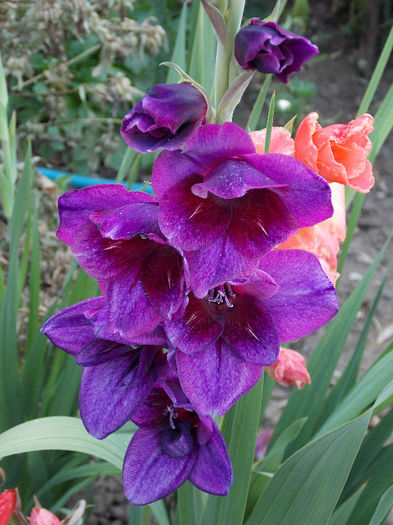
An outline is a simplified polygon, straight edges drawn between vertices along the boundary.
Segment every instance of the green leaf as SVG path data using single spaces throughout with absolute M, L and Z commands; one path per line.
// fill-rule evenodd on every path
M 18 412 L 20 408 L 17 403 L 17 395 L 19 379 L 19 369 L 17 343 L 17 320 L 19 273 L 18 248 L 25 221 L 25 214 L 29 206 L 31 178 L 31 145 L 27 149 L 24 166 L 16 195 L 15 204 L 9 226 L 10 243 L 9 264 L 6 289 L 0 311 L 0 331 L 2 335 L 0 342 L 0 431 L 4 430 L 18 421 Z
M 273 124 L 274 115 L 275 107 L 275 91 L 273 91 L 273 92 L 269 106 L 267 121 L 266 129 L 265 146 L 265 153 L 269 153 L 271 137 Z
M 331 525 L 351 525 L 348 521 L 353 510 L 362 495 L 365 487 L 363 486 L 335 510 L 331 518 L 328 523 Z
M 324 433 L 344 423 L 357 415 L 377 399 L 382 389 L 384 394 L 389 396 L 393 394 L 393 381 L 391 382 L 393 375 L 393 350 L 374 364 L 365 374 L 345 398 L 335 411 L 322 426 L 316 435 Z
M 98 440 L 89 435 L 84 428 L 81 419 L 62 416 L 51 417 L 35 419 L 16 426 L 0 434 L 0 457 L 4 457 L 22 453 L 40 450 L 65 450 L 84 453 L 103 459 L 121 470 L 124 457 L 131 435 L 120 432 L 115 433 L 103 440 Z
M 253 78 L 255 71 L 244 71 L 238 75 L 231 83 L 221 100 L 218 107 L 217 112 L 216 123 L 222 123 L 232 121 L 233 113 L 240 101 L 252 78 Z
M 370 525 L 370 521 L 377 508 L 377 507 L 383 496 L 390 488 L 392 484 L 393 452 L 393 444 L 384 448 L 381 452 L 371 468 L 366 472 L 367 478 L 364 480 L 368 482 L 365 488 L 361 499 L 359 500 L 352 513 L 348 523 L 351 525 Z
M 287 446 L 297 437 L 307 418 L 302 418 L 289 426 L 279 437 L 272 448 L 262 460 L 256 464 L 253 471 L 247 503 L 246 518 L 250 515 L 256 503 L 267 486 L 270 482 L 276 469 L 280 466 Z
M 129 147 L 127 147 L 123 157 L 122 162 L 120 167 L 116 178 L 116 182 L 120 183 L 123 182 L 133 163 L 138 153 L 136 151 Z
M 187 12 L 188 8 L 187 3 L 184 3 L 182 7 L 179 23 L 177 30 L 177 35 L 176 40 L 171 59 L 170 61 L 175 63 L 185 70 L 186 68 L 186 34 L 187 16 Z M 170 69 L 168 72 L 166 82 L 168 84 L 177 82 L 177 76 L 174 70 Z
M 382 525 L 387 515 L 393 506 L 393 485 L 391 485 L 387 491 L 383 495 L 379 502 L 375 511 L 368 525 Z
M 199 83 L 204 86 L 208 94 L 211 90 L 213 82 L 214 66 L 214 61 L 216 45 L 216 40 L 213 28 L 209 19 L 201 4 L 200 3 L 197 23 L 193 42 L 189 67 L 189 75 Z
M 6 80 L 1 54 L 0 52 L 0 105 L 3 106 L 3 110 L 7 107 L 8 103 L 8 93 Z
M 276 427 L 272 440 L 272 444 L 286 427 L 294 421 L 303 417 L 307 416 L 308 420 L 305 424 L 299 437 L 289 448 L 289 452 L 293 451 L 307 443 L 315 431 L 317 423 L 326 393 L 329 387 L 331 378 L 354 322 L 365 295 L 390 240 L 388 240 L 383 247 L 369 270 L 337 314 L 327 326 L 325 333 L 307 363 L 312 380 L 312 384 L 307 386 L 302 390 L 293 392 Z
M 321 423 L 327 419 L 334 410 L 341 402 L 350 389 L 353 387 L 356 382 L 360 364 L 371 324 L 373 318 L 381 296 L 386 281 L 385 277 L 378 290 L 364 325 L 356 347 L 350 360 L 344 371 L 334 387 L 332 389 L 321 412 L 321 417 L 319 421 Z
M 195 509 L 194 491 L 195 489 L 192 484 L 187 481 L 177 491 L 176 522 L 180 525 L 197 525 L 198 521 Z
M 202 522 L 203 525 L 216 525 L 221 524 L 242 525 L 250 481 L 257 433 L 260 419 L 256 416 L 260 410 L 263 383 L 261 379 L 251 391 L 239 399 L 236 403 L 224 417 L 221 429 L 224 439 L 227 444 L 233 468 L 234 481 L 229 494 L 226 498 L 209 495 Z
M 378 154 L 386 139 L 393 127 L 393 86 L 391 86 L 388 92 L 385 96 L 375 115 L 374 124 L 374 130 L 370 136 L 372 143 L 372 150 L 369 156 L 369 160 L 373 162 Z
M 393 409 L 391 409 L 388 414 L 386 414 L 377 426 L 370 430 L 363 442 L 355 461 L 343 495 L 349 494 L 367 478 L 367 474 L 364 474 L 378 455 L 384 444 L 392 434 L 393 430 Z
M 333 511 L 349 473 L 366 430 L 371 415 L 370 411 L 362 416 L 312 441 L 288 459 L 279 469 L 257 503 L 247 525 L 292 525 L 296 524 L 309 525 L 322 525 L 327 523 Z
M 272 76 L 270 73 L 266 77 L 261 87 L 256 100 L 254 103 L 253 107 L 248 120 L 246 128 L 250 131 L 254 131 L 258 124 L 259 120 L 267 94 L 270 84 Z

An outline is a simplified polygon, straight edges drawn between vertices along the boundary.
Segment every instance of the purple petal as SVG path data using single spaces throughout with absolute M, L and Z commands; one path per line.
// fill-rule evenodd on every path
M 162 231 L 173 245 L 184 250 L 197 250 L 214 242 L 226 229 L 231 219 L 231 210 L 212 196 L 201 198 L 192 194 L 191 187 L 202 179 L 198 176 L 191 176 L 171 188 L 162 198 L 160 202 L 159 223 Z
M 219 495 L 227 495 L 233 479 L 232 467 L 226 445 L 222 436 L 216 425 L 213 422 L 213 431 L 210 440 L 204 445 L 199 447 L 198 457 L 193 470 L 188 480 L 198 488 L 209 493 Z
M 159 432 L 152 430 L 138 429 L 131 441 L 126 453 L 123 468 L 123 485 L 126 497 L 133 505 L 144 505 L 162 498 L 174 491 L 188 479 L 195 465 L 198 453 L 196 448 L 189 454 L 180 458 L 170 457 L 162 451 Z
M 222 335 L 223 325 L 219 320 L 215 320 L 211 315 L 204 301 L 196 298 L 190 294 L 187 307 L 183 317 L 179 319 L 171 321 L 165 324 L 167 334 L 173 345 L 179 347 L 184 353 L 189 354 L 203 351 L 203 349 L 212 344 Z
M 251 364 L 267 366 L 276 362 L 279 352 L 280 340 L 272 316 L 269 311 L 257 298 L 250 295 L 237 295 L 233 302 L 233 308 L 228 308 L 222 312 L 225 317 L 225 325 L 222 338 L 237 357 Z
M 290 191 L 281 197 L 297 221 L 299 228 L 313 225 L 326 219 L 332 216 L 333 210 L 331 202 L 331 193 L 329 185 L 325 180 L 303 164 L 303 163 L 289 156 L 276 153 L 271 153 L 260 155 L 256 154 L 247 156 L 247 161 L 277 183 L 290 185 Z
M 141 279 L 143 289 L 153 307 L 165 318 L 171 319 L 173 314 L 177 312 L 184 302 L 184 284 L 183 261 L 181 256 L 175 249 L 170 246 L 164 245 L 157 245 L 157 247 L 146 260 L 143 266 Z
M 195 446 L 194 439 L 191 433 L 190 425 L 183 421 L 179 421 L 173 429 L 169 427 L 169 428 L 161 432 L 160 439 L 162 451 L 169 456 L 173 458 L 181 458 L 191 453 Z
M 130 240 L 119 240 L 119 241 L 103 238 L 95 225 L 91 223 L 86 223 L 75 235 L 72 244 L 72 250 L 80 265 L 90 276 L 96 279 L 112 280 L 121 276 L 129 269 L 138 265 L 144 257 L 156 246 L 156 242 L 136 237 Z
M 80 302 L 71 306 L 55 314 L 47 320 L 40 331 L 45 334 L 54 345 L 73 355 L 75 355 L 82 350 L 84 346 L 90 343 L 94 337 L 94 332 L 91 321 L 84 315 L 88 311 L 93 311 L 101 309 L 105 306 L 105 301 L 103 297 L 97 297 Z
M 152 176 L 152 187 L 155 194 L 160 200 L 168 190 L 189 176 L 195 174 L 196 170 L 196 165 L 193 160 L 185 155 L 180 151 L 164 151 L 159 154 L 153 167 Z
M 89 433 L 98 439 L 102 439 L 119 428 L 128 421 L 133 413 L 144 400 L 151 390 L 157 378 L 157 372 L 152 363 L 157 352 L 157 347 L 146 348 L 139 351 L 128 347 L 128 353 L 98 366 L 87 367 L 83 370 L 79 400 L 81 417 L 85 426 Z
M 222 160 L 232 157 L 237 157 L 248 154 L 255 153 L 255 147 L 248 133 L 242 127 L 230 122 L 222 124 L 208 124 L 200 127 L 187 142 L 183 150 L 183 152 L 197 164 L 201 170 L 208 168 Z
M 327 323 L 338 311 L 337 297 L 334 287 L 322 269 L 316 256 L 304 251 L 292 249 L 294 250 L 276 250 L 269 253 L 262 259 L 259 267 L 273 278 L 279 286 L 277 293 L 263 302 L 269 310 L 274 319 L 279 335 L 281 343 L 292 341 L 309 334 Z
M 124 186 L 119 184 L 104 184 L 87 187 L 79 190 L 71 190 L 62 195 L 59 199 L 59 206 L 60 224 L 57 233 L 58 238 L 68 244 L 72 244 L 73 238 L 75 234 L 89 219 L 89 215 L 93 212 L 99 210 L 107 210 L 124 206 L 131 203 L 154 202 L 155 198 L 143 192 L 128 192 Z
M 281 243 L 288 239 L 296 230 L 298 225 L 289 208 L 285 202 L 285 198 L 280 197 L 270 190 L 250 190 L 241 200 L 238 207 L 233 210 L 233 215 L 229 230 L 231 238 L 236 249 L 246 257 L 251 258 L 259 258 L 276 245 Z
M 147 235 L 152 234 L 158 237 L 162 237 L 158 222 L 158 203 L 135 203 L 113 209 L 96 211 L 90 214 L 90 220 L 99 227 L 100 235 L 116 240 L 121 239 L 130 239 L 139 234 Z
M 244 394 L 258 381 L 262 370 L 261 366 L 249 364 L 238 358 L 228 348 L 224 343 L 219 342 L 198 353 L 189 356 L 176 349 L 176 357 L 180 381 L 184 391 L 199 414 L 206 415 L 213 413 L 222 415 Z
M 244 160 L 237 158 L 229 158 L 214 166 L 202 183 L 195 184 L 192 188 L 192 192 L 197 195 L 203 198 L 207 197 L 209 192 L 224 199 L 231 199 L 244 196 L 249 189 L 260 188 L 269 188 L 282 187 L 282 185 L 276 183 Z M 287 189 L 286 184 L 283 188 Z
M 144 293 L 139 277 L 139 269 L 132 269 L 121 277 L 111 282 L 108 286 L 107 294 L 108 310 L 108 321 L 107 330 L 115 339 L 117 334 L 124 338 L 131 339 L 142 335 L 152 331 L 158 324 L 160 320 L 160 316 L 149 302 Z
M 187 284 L 190 286 L 196 296 L 201 298 L 206 296 L 209 290 L 226 282 L 248 277 L 254 273 L 258 265 L 259 260 L 246 258 L 235 247 L 230 236 L 223 234 L 216 241 L 205 248 L 194 252 L 185 252 L 185 257 L 187 264 L 185 268 Z

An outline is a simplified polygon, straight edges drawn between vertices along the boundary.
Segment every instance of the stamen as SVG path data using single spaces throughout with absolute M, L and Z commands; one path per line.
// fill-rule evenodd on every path
M 231 288 L 230 284 L 226 283 L 217 288 L 210 290 L 208 294 L 208 301 L 213 302 L 217 304 L 221 304 L 225 302 L 226 306 L 232 308 L 233 304 L 230 302 L 229 297 L 234 297 L 235 295 Z

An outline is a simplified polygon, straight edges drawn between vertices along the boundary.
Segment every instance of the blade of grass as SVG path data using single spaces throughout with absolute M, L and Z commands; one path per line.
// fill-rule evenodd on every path
M 274 90 L 270 101 L 267 120 L 266 130 L 265 145 L 265 153 L 269 153 L 271 137 L 274 117 L 275 105 L 275 92 Z
M 29 279 L 30 288 L 29 317 L 25 354 L 26 356 L 29 347 L 37 331 L 39 322 L 39 308 L 40 298 L 39 294 L 40 290 L 40 250 L 38 224 L 38 203 L 36 201 L 33 207 L 32 220 L 32 238 L 31 255 Z

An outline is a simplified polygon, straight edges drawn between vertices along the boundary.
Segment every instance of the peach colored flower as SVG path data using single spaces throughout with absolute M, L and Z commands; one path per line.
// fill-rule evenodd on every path
M 282 127 L 272 127 L 271 137 L 269 151 L 271 153 L 279 153 L 291 156 L 295 156 L 295 149 L 294 142 L 289 131 Z M 266 128 L 258 131 L 254 131 L 250 133 L 251 138 L 255 146 L 257 153 L 261 154 L 265 153 Z
M 293 350 L 282 347 L 280 347 L 279 355 L 276 363 L 265 368 L 265 369 L 274 380 L 280 384 L 286 386 L 294 385 L 297 389 L 301 389 L 307 384 L 311 384 L 311 379 L 307 369 L 304 357 L 299 353 Z
M 277 247 L 279 249 L 302 249 L 310 252 L 317 256 L 323 269 L 334 285 L 340 275 L 337 272 L 337 256 L 340 246 L 340 241 L 344 241 L 346 233 L 345 194 L 345 187 L 339 184 L 331 183 L 332 197 L 332 201 L 334 212 L 332 217 L 314 226 L 300 229 L 285 242 Z
M 323 128 L 318 124 L 318 113 L 310 113 L 300 124 L 295 137 L 295 157 L 322 176 L 329 182 L 338 182 L 364 193 L 368 192 L 375 182 L 372 171 L 372 166 L 367 157 L 371 150 L 371 142 L 368 136 L 373 129 L 373 117 L 367 113 L 346 124 L 336 124 Z
M 62 525 L 61 521 L 53 514 L 49 511 L 43 508 L 33 508 L 31 512 L 30 521 L 30 525 Z

